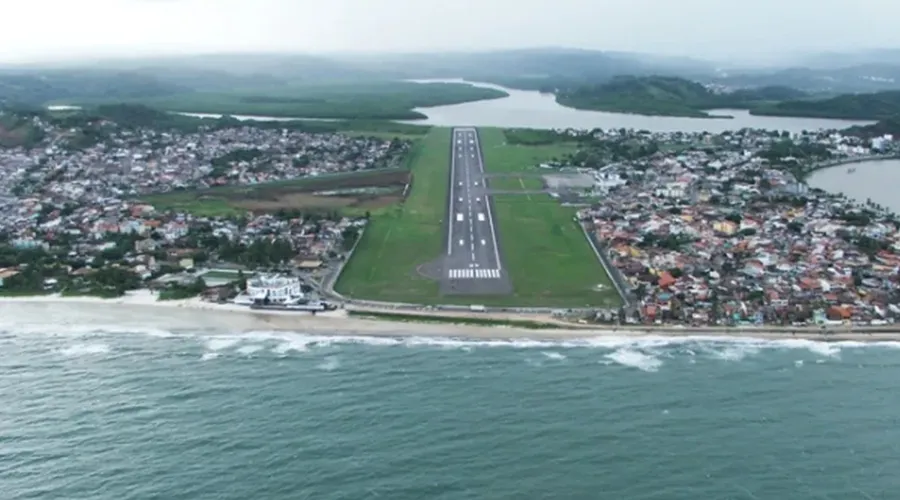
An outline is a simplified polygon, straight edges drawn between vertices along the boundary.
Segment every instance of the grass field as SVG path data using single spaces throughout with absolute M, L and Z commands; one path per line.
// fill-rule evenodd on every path
M 413 178 L 411 191 L 404 203 L 373 215 L 352 258 L 335 284 L 335 290 L 344 295 L 356 298 L 390 301 L 433 303 L 438 299 L 438 283 L 418 274 L 417 267 L 438 257 L 442 250 L 444 226 L 442 220 L 445 215 L 449 172 L 450 130 L 443 128 L 434 128 L 422 141 L 410 161 L 410 168 Z
M 619 300 L 609 278 L 595 256 L 582 231 L 573 219 L 576 210 L 562 205 L 548 195 L 532 195 L 494 195 L 495 219 L 498 229 L 503 258 L 512 278 L 514 294 L 500 301 L 523 306 L 572 307 L 619 305 Z M 499 129 L 479 129 L 487 172 L 520 172 L 533 170 L 535 165 L 575 150 L 576 145 L 562 143 L 534 146 L 511 145 L 507 143 L 503 131 Z M 497 180 L 513 183 L 520 179 L 525 183 L 541 182 L 539 178 L 529 177 L 494 178 L 490 182 L 493 189 Z
M 411 166 L 413 178 L 412 190 L 404 204 L 373 216 L 360 244 L 335 286 L 338 292 L 353 298 L 429 304 L 482 304 L 490 306 L 576 307 L 617 305 L 619 301 L 609 280 L 573 217 L 576 210 L 562 206 L 548 195 L 497 195 L 494 200 L 502 256 L 512 278 L 514 293 L 508 296 L 439 296 L 438 283 L 417 274 L 417 267 L 441 256 L 443 250 L 445 206 L 448 184 L 450 133 L 448 129 L 434 129 L 424 140 Z M 549 159 L 570 146 L 515 146 L 503 144 L 499 128 L 482 131 L 486 169 L 490 172 L 528 171 L 532 165 Z M 502 179 L 518 182 L 518 177 Z
M 254 185 L 225 186 L 201 190 L 176 191 L 162 194 L 143 196 L 141 200 L 152 205 L 159 210 L 181 211 L 207 217 L 226 216 L 250 211 L 258 213 L 273 212 L 282 209 L 294 209 L 314 211 L 336 211 L 348 215 L 362 215 L 366 212 L 374 212 L 399 202 L 402 198 L 402 192 L 409 179 L 409 172 L 405 169 L 382 169 L 327 175 Z M 356 188 L 374 188 L 370 193 L 352 193 L 332 195 L 315 194 L 320 191 L 330 191 Z
M 245 89 L 226 92 L 193 92 L 168 96 L 129 99 L 125 102 L 142 104 L 164 110 L 200 113 L 338 119 L 369 119 L 374 120 L 419 119 L 426 117 L 420 113 L 414 112 L 412 108 L 445 105 L 505 97 L 506 93 L 493 89 L 480 88 L 458 83 L 434 83 L 424 84 L 400 81 L 380 81 L 363 83 L 307 84 Z M 98 99 L 86 100 L 75 99 L 64 104 L 89 105 L 104 101 Z
M 545 188 L 542 178 L 534 176 L 504 176 L 491 178 L 488 182 L 489 187 L 494 190 L 525 191 L 541 190 Z
M 507 142 L 503 129 L 495 128 L 479 128 L 479 135 L 485 160 L 486 171 L 500 173 L 531 172 L 539 171 L 536 165 L 554 159 L 561 159 L 565 154 L 577 152 L 577 145 L 573 143 L 557 143 L 536 146 L 524 145 L 514 145 Z
M 500 299 L 502 304 L 564 308 L 578 307 L 618 306 L 619 300 L 609 279 L 574 218 L 575 209 L 563 206 L 548 195 L 536 195 L 498 195 L 494 197 L 495 216 L 505 265 L 511 276 L 514 290 L 513 296 Z

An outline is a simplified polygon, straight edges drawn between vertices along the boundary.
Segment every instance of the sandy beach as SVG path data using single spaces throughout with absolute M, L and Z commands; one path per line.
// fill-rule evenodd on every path
M 692 328 L 648 326 L 607 328 L 594 325 L 568 325 L 559 321 L 560 329 L 535 329 L 507 326 L 479 326 L 463 324 L 368 319 L 357 316 L 350 317 L 345 309 L 312 315 L 293 312 L 269 311 L 255 311 L 239 305 L 210 303 L 197 298 L 172 301 L 158 301 L 156 295 L 148 291 L 136 291 L 119 298 L 41 296 L 0 298 L 0 327 L 29 325 L 36 328 L 62 324 L 131 326 L 137 328 L 199 328 L 204 329 L 291 331 L 329 335 L 444 337 L 490 339 L 526 339 L 542 340 L 611 337 L 702 337 L 781 339 L 787 338 L 838 341 L 900 341 L 900 332 L 894 327 L 839 327 L 826 332 L 814 327 L 798 328 L 761 327 L 755 328 L 730 328 L 720 327 Z M 503 314 L 479 314 L 479 316 L 494 319 L 545 321 L 550 318 Z M 431 315 L 471 317 L 464 313 L 435 312 Z

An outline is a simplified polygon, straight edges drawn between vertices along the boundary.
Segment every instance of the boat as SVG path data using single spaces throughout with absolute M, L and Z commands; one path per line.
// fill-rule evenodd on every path
M 848 168 L 847 173 L 850 174 L 854 173 L 856 170 L 855 166 L 850 168 Z

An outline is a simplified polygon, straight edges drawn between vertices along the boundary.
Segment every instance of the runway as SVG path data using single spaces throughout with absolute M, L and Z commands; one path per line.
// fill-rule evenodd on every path
M 443 294 L 507 294 L 511 292 L 510 281 L 502 263 L 489 188 L 486 183 L 482 152 L 476 128 L 456 128 L 452 130 L 450 159 L 451 165 L 448 208 L 446 220 L 446 254 L 442 271 L 441 290 Z

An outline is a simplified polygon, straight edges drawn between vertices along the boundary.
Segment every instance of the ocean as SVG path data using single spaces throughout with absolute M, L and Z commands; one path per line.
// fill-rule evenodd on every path
M 46 314 L 38 324 L 0 318 L 0 496 L 4 499 L 178 500 L 225 499 L 629 499 L 892 499 L 900 497 L 900 430 L 897 382 L 900 371 L 900 345 L 785 341 L 644 338 L 558 341 L 486 341 L 445 338 L 375 338 L 264 331 L 232 332 L 222 326 L 175 328 L 59 321 Z

